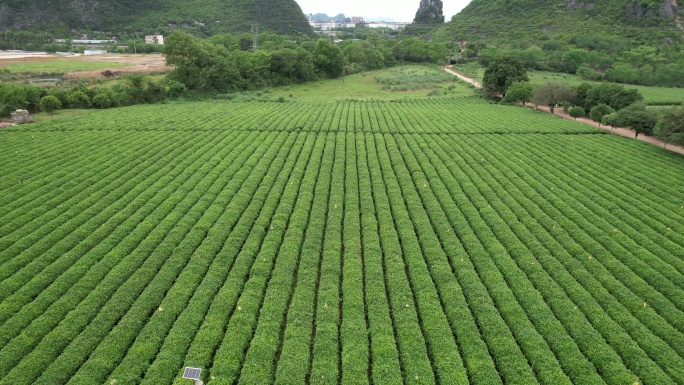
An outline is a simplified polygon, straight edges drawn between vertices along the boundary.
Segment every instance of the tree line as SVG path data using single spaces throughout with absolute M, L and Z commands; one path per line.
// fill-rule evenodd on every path
M 175 69 L 162 79 L 156 80 L 144 75 L 128 76 L 126 81 L 109 87 L 96 85 L 88 86 L 81 84 L 66 88 L 60 86 L 48 88 L 33 85 L 0 83 L 0 116 L 7 116 L 17 109 L 52 112 L 61 108 L 106 108 L 156 102 L 185 95 L 201 97 L 205 94 L 228 93 L 311 81 L 319 79 L 335 78 L 364 71 L 390 67 L 400 63 L 442 63 L 447 52 L 444 45 L 415 38 L 407 38 L 399 41 L 372 31 L 365 34 L 366 39 L 351 39 L 336 43 L 328 39 L 312 39 L 302 34 L 286 36 L 266 32 L 258 35 L 258 49 L 253 49 L 254 38 L 252 34 L 220 34 L 204 40 L 183 32 L 175 32 L 168 36 L 164 48 L 167 63 Z M 129 44 L 128 51 L 132 52 L 134 45 Z M 37 36 L 27 32 L 26 36 Z
M 646 107 L 643 96 L 635 89 L 626 89 L 623 85 L 612 83 L 602 83 L 598 84 L 584 83 L 574 86 L 557 81 L 535 86 L 529 83 L 524 63 L 516 56 L 502 56 L 492 61 L 486 70 L 483 79 L 483 89 L 486 93 L 502 98 L 502 102 L 522 102 L 548 106 L 551 112 L 560 105 L 575 119 L 587 116 L 600 125 L 631 128 L 636 134 L 656 135 L 667 143 L 684 144 L 684 106 L 673 108 L 662 113 Z
M 527 69 L 575 74 L 585 80 L 614 82 L 637 85 L 679 87 L 684 87 L 684 50 L 682 44 L 663 45 L 655 46 L 618 37 L 600 34 L 580 34 L 567 37 L 534 42 L 522 40 L 497 45 L 480 41 L 470 41 L 462 49 L 458 49 L 457 58 L 460 62 L 476 61 L 486 67 L 499 56 L 514 56 L 521 60 Z
M 253 40 L 243 35 L 217 35 L 204 41 L 184 32 L 175 32 L 166 39 L 165 51 L 167 64 L 175 69 L 168 75 L 170 79 L 184 84 L 189 90 L 229 92 L 305 82 L 323 78 L 337 78 L 348 74 L 394 66 L 398 63 L 442 63 L 446 55 L 446 45 L 413 38 L 403 39 L 399 41 L 378 36 L 365 40 L 347 40 L 336 43 L 327 39 L 310 39 L 300 35 L 297 40 L 275 35 L 259 37 L 260 49 L 253 49 Z

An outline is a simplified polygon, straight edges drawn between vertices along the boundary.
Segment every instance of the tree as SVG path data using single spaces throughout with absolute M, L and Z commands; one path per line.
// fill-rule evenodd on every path
M 680 145 L 684 145 L 684 105 L 681 107 L 667 111 L 657 124 L 654 130 L 655 135 L 663 140 L 666 144 L 669 143 Z
M 340 48 L 329 41 L 321 39 L 316 42 L 313 54 L 313 59 L 316 70 L 325 75 L 332 78 L 336 78 L 342 74 L 343 60 L 342 52 Z
M 639 70 L 630 64 L 626 63 L 615 63 L 611 68 L 606 71 L 604 75 L 604 79 L 609 81 L 622 83 L 633 84 L 637 84 L 640 79 Z
M 566 83 L 556 82 L 550 82 L 538 87 L 536 92 L 532 100 L 532 102 L 538 105 L 548 105 L 552 114 L 554 110 L 557 104 L 561 102 L 567 102 L 572 101 L 575 97 L 575 93 Z
M 91 106 L 91 102 L 89 97 L 83 92 L 79 91 L 76 91 L 71 93 L 68 97 L 68 101 L 70 106 L 75 107 L 81 109 L 86 108 Z
M 583 64 L 587 62 L 589 57 L 589 51 L 585 49 L 580 49 L 574 48 L 564 52 L 561 59 L 563 64 L 563 68 L 565 72 L 570 73 L 576 73 L 579 67 Z
M 578 68 L 576 72 L 576 75 L 583 79 L 587 80 L 598 81 L 602 79 L 602 74 L 597 71 L 594 69 L 583 64 L 578 67 Z
M 512 103 L 514 102 L 521 101 L 524 106 L 526 102 L 529 102 L 534 94 L 534 87 L 530 83 L 526 82 L 514 82 L 508 89 L 503 101 Z
M 608 105 L 617 111 L 626 107 L 636 102 L 643 100 L 643 97 L 637 89 L 625 89 L 625 87 L 621 85 L 608 83 L 604 83 L 597 85 L 586 91 L 586 96 L 583 107 L 588 110 L 601 103 Z
M 614 112 L 604 116 L 601 121 L 601 123 L 605 126 L 609 126 L 614 129 L 615 127 L 620 126 L 619 118 L 618 113 Z
M 618 111 L 617 113 L 619 124 L 635 131 L 635 139 L 641 133 L 650 135 L 658 121 L 658 117 L 656 113 L 648 109 L 644 103 L 638 102 Z
M 54 112 L 62 107 L 62 104 L 57 97 L 48 95 L 41 98 L 40 107 L 42 111 L 48 112 L 52 117 L 54 114 Z
M 599 127 L 600 126 L 605 116 L 611 114 L 615 112 L 615 110 L 609 106 L 605 104 L 601 103 L 591 108 L 589 115 L 592 120 L 599 123 Z
M 573 87 L 575 94 L 575 104 L 581 106 L 587 110 L 589 110 L 593 107 L 588 105 L 587 100 L 588 94 L 594 87 L 594 85 L 585 82 Z
M 580 106 L 574 106 L 570 108 L 568 112 L 570 116 L 577 120 L 577 118 L 582 117 L 585 115 L 585 110 Z
M 508 89 L 514 82 L 525 82 L 529 81 L 523 62 L 519 58 L 512 56 L 503 56 L 495 59 L 489 64 L 484 74 L 483 81 L 483 88 L 485 92 L 505 96 Z
M 102 109 L 109 108 L 111 105 L 111 100 L 107 94 L 98 94 L 94 96 L 92 101 L 93 105 L 97 107 Z

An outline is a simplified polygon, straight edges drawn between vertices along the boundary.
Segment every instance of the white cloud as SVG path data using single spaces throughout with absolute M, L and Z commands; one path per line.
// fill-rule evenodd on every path
M 344 1 L 326 0 L 296 0 L 305 14 L 316 13 L 325 13 L 332 16 L 342 13 L 348 17 L 355 16 L 361 16 L 367 18 L 374 18 L 379 17 L 390 18 L 395 21 L 408 22 L 412 21 L 419 6 L 421 0 L 402 0 L 398 1 L 384 0 L 375 1 L 363 0 L 348 0 Z M 445 18 L 448 20 L 468 4 L 472 0 L 443 0 Z

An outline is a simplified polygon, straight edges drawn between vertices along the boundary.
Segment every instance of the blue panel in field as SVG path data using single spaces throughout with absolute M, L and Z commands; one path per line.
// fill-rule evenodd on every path
M 199 380 L 200 378 L 201 373 L 201 369 L 199 368 L 186 367 L 183 376 L 184 379 Z

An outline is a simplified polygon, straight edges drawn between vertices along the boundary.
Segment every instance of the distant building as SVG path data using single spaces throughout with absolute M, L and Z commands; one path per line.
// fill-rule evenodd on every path
M 410 24 L 411 23 L 403 22 L 367 22 L 366 21 L 365 26 L 369 28 L 388 28 L 393 30 L 397 30 L 405 28 L 406 26 Z
M 321 32 L 330 31 L 335 29 L 344 28 L 351 28 L 356 27 L 358 23 L 353 22 L 331 21 L 310 21 L 309 23 L 316 31 Z M 362 22 L 364 26 L 370 28 L 388 28 L 394 30 L 398 30 L 406 27 L 411 23 L 403 22 Z
M 353 16 L 355 17 L 351 17 L 352 22 L 356 24 L 365 22 L 364 21 L 364 18 L 359 16 Z
M 88 56 L 95 55 L 100 55 L 105 54 L 108 52 L 105 50 L 85 50 L 84 53 L 84 55 Z
M 79 39 L 70 41 L 74 44 L 87 45 L 107 45 L 111 44 L 116 43 L 116 40 L 77 40 Z M 69 40 L 65 39 L 55 39 L 56 44 L 57 43 L 65 43 Z
M 145 43 L 148 44 L 158 44 L 163 45 L 164 43 L 164 36 L 162 35 L 148 35 L 146 36 L 145 37 Z

